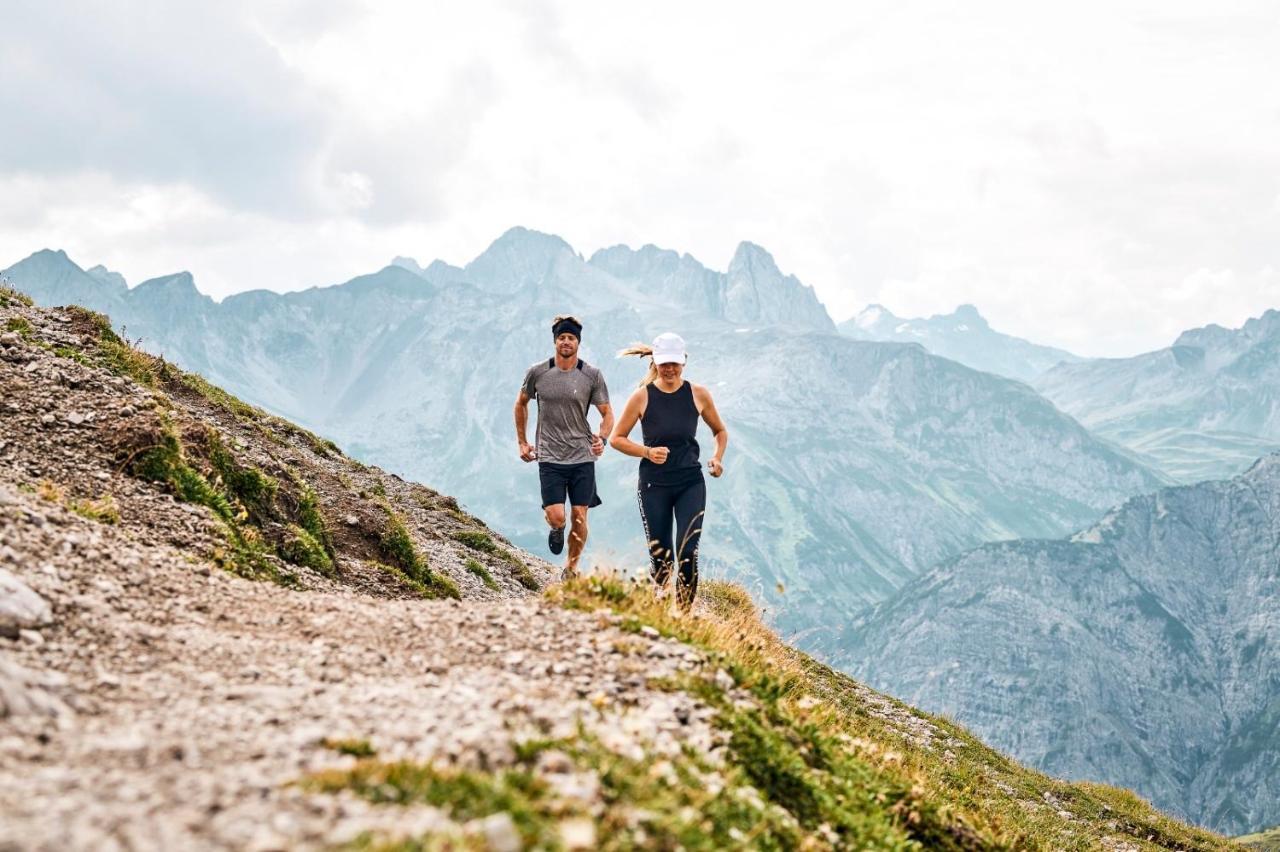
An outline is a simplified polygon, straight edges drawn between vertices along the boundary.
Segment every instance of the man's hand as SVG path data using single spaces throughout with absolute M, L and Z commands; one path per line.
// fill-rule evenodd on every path
M 664 464 L 668 457 L 670 450 L 666 447 L 658 446 L 658 447 L 649 447 L 646 456 L 652 463 L 660 465 Z
M 536 450 L 534 446 L 526 442 L 523 441 L 519 442 L 520 458 L 525 462 L 530 462 L 536 460 Z
M 591 451 L 593 455 L 599 457 L 603 454 L 605 447 L 604 438 L 597 434 L 592 434 Z
M 723 465 L 718 459 L 712 458 L 707 463 L 709 472 L 712 477 L 717 478 L 723 474 Z

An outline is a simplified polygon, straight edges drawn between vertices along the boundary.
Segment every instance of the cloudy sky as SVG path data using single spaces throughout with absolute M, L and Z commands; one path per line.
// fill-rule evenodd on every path
M 656 243 L 723 269 L 741 239 L 759 243 L 817 292 L 837 321 L 876 301 L 902 316 L 929 315 L 972 301 L 1000 329 L 1088 354 L 1127 354 L 1168 344 L 1181 329 L 1213 322 L 1231 326 L 1280 303 L 1280 16 L 1272 2 L 913 2 L 808 3 L 388 2 L 32 2 L 8 0 L 0 62 L 0 266 L 42 247 L 62 247 L 84 267 L 102 262 L 134 282 L 185 268 L 214 297 L 249 288 L 291 289 L 338 282 L 382 266 L 395 254 L 464 263 L 515 223 L 558 234 L 585 255 L 604 245 Z

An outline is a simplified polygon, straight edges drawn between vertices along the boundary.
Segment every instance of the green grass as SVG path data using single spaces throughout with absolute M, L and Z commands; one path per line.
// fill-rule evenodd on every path
M 12 317 L 5 323 L 5 332 L 16 332 L 23 339 L 28 341 L 32 339 L 34 330 L 30 323 L 23 317 Z
M 92 362 L 79 350 L 65 346 L 58 346 L 53 348 L 53 353 L 57 356 L 75 361 L 85 366 L 92 366 Z
M 377 753 L 368 740 L 351 738 L 330 738 L 326 737 L 321 742 L 322 747 L 335 751 L 341 754 L 362 758 L 372 757 Z
M 839 845 L 904 842 L 928 849 L 1096 849 L 1107 835 L 1140 848 L 1220 849 L 1226 840 L 1163 815 L 1129 791 L 1103 785 L 1061 782 L 1020 766 L 945 719 L 930 716 L 870 690 L 782 643 L 761 621 L 754 605 L 740 587 L 709 581 L 701 589 L 708 614 L 675 615 L 647 586 L 599 575 L 568 581 L 547 592 L 552 600 L 571 608 L 613 610 L 636 624 L 646 624 L 705 650 L 755 702 L 755 709 L 727 701 L 717 685 L 695 682 L 673 685 L 693 693 L 719 711 L 718 724 L 730 738 L 727 759 L 768 802 L 789 810 L 807 840 L 820 843 L 819 826 L 826 824 L 841 837 Z M 1060 809 L 1072 814 L 1070 821 L 1058 815 Z M 889 825 L 898 835 L 882 834 Z
M 450 578 L 431 569 L 425 557 L 419 553 L 401 516 L 383 499 L 380 504 L 386 516 L 386 525 L 380 539 L 380 546 L 383 556 L 406 576 L 426 589 L 429 597 L 449 597 L 457 599 L 461 597 L 459 589 Z
M 454 540 L 473 550 L 501 559 L 511 565 L 514 578 L 524 587 L 536 591 L 540 587 L 536 578 L 524 562 L 494 542 L 491 536 L 480 530 L 468 529 L 454 532 L 451 536 Z
M 298 583 L 297 576 L 277 565 L 260 529 L 251 522 L 251 511 L 266 514 L 262 502 L 267 494 L 274 494 L 274 481 L 252 468 L 234 464 L 215 433 L 207 432 L 206 447 L 214 457 L 223 454 L 209 465 L 213 480 L 193 464 L 172 420 L 162 415 L 159 430 L 150 445 L 134 453 L 128 464 L 129 471 L 140 478 L 163 484 L 181 500 L 209 507 L 225 526 L 226 542 L 212 554 L 214 561 L 225 570 L 250 579 L 269 579 L 282 585 L 293 587 Z
M 34 302 L 29 296 L 7 285 L 0 285 L 0 307 L 7 307 L 13 302 L 29 307 L 34 306 Z
M 325 576 L 333 577 L 335 570 L 333 559 L 323 544 L 319 541 L 306 529 L 296 524 L 289 524 L 286 534 L 277 551 L 282 558 L 294 564 L 312 569 Z
M 477 530 L 462 530 L 452 534 L 453 539 L 474 550 L 489 554 L 496 554 L 501 550 L 488 534 Z
M 118 507 L 112 495 L 104 494 L 96 499 L 90 499 L 72 500 L 67 504 L 70 509 L 85 518 L 109 525 L 117 525 L 120 521 L 120 515 Z
M 211 403 L 227 411 L 237 418 L 249 420 L 257 420 L 268 416 L 264 411 L 241 400 L 219 387 L 211 384 L 198 374 L 174 370 L 179 383 L 188 389 L 193 391 Z
M 1235 838 L 1235 843 L 1257 852 L 1280 852 L 1280 827 Z
M 492 590 L 499 590 L 499 586 L 490 573 L 481 563 L 474 559 L 469 558 L 464 561 L 464 566 L 467 571 L 479 578 L 486 587 Z

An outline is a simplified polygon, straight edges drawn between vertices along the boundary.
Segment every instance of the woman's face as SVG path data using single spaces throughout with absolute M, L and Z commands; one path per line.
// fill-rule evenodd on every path
M 677 381 L 681 378 L 683 369 L 683 364 L 671 362 L 657 365 L 658 374 L 664 383 L 671 383 Z

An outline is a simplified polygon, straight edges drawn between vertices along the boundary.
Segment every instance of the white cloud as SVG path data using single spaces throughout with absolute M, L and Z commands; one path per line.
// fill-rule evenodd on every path
M 108 262 L 132 279 L 188 267 L 210 291 L 332 283 L 403 254 L 465 262 L 513 223 L 558 233 L 584 252 L 615 243 L 658 242 L 722 268 L 740 239 L 765 244 L 784 268 L 814 286 L 838 319 L 875 300 L 901 315 L 928 314 L 975 302 L 997 328 L 1092 354 L 1121 354 L 1168 344 L 1181 329 L 1211 321 L 1232 325 L 1275 305 L 1280 179 L 1280 110 L 1265 97 L 1265 82 L 1280 76 L 1275 18 L 1265 3 L 1087 3 L 1058 8 L 1016 3 L 727 4 L 646 3 L 301 4 L 279 0 L 267 6 L 235 2 L 212 7 L 139 5 L 128 14 L 91 4 L 51 3 L 15 15 L 0 62 L 0 107 L 12 118 L 0 138 L 0 253 L 14 259 L 44 245 L 64 246 L 85 263 Z

